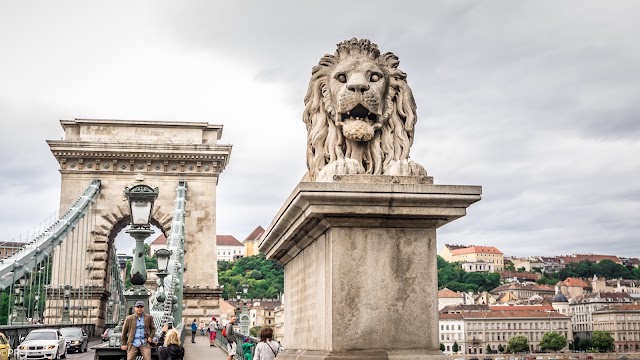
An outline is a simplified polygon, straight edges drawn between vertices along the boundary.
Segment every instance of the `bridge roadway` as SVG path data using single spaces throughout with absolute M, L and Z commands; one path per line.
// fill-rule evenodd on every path
M 227 356 L 226 352 L 218 346 L 210 347 L 209 344 L 209 339 L 207 335 L 203 336 L 197 335 L 196 338 L 196 343 L 194 344 L 190 342 L 191 338 L 191 334 L 187 334 L 184 345 L 185 349 L 185 355 L 184 360 L 199 360 L 203 359 L 212 360 L 226 360 Z

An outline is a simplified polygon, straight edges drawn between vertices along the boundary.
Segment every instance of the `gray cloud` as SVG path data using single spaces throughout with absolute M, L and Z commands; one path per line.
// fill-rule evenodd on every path
M 305 129 L 300 119 L 310 71 L 324 53 L 333 53 L 336 43 L 352 37 L 366 37 L 398 55 L 418 103 L 418 122 L 412 155 L 441 184 L 483 184 L 483 200 L 469 209 L 468 216 L 439 230 L 439 245 L 450 242 L 491 244 L 512 255 L 594 252 L 639 256 L 638 229 L 640 165 L 634 155 L 640 153 L 639 127 L 640 51 L 636 44 L 640 31 L 635 18 L 640 6 L 636 1 L 515 2 L 511 1 L 374 2 L 364 1 L 310 3 L 293 1 L 215 3 L 203 0 L 177 4 L 173 2 L 112 3 L 108 8 L 73 1 L 71 8 L 46 7 L 46 17 L 32 15 L 27 6 L 0 4 L 0 45 L 10 56 L 0 60 L 0 109 L 2 125 L 0 148 L 7 155 L 0 172 L 0 198 L 19 213 L 20 221 L 7 210 L 0 215 L 7 222 L 26 226 L 44 216 L 29 220 L 29 208 L 55 208 L 59 183 L 56 165 L 43 139 L 60 137 L 59 117 L 139 118 L 213 122 L 226 125 L 222 141 L 235 145 L 230 163 L 219 181 L 217 230 L 243 238 L 257 225 L 266 226 L 305 171 Z M 223 105 L 241 101 L 239 109 L 225 109 Z M 34 187 L 42 190 L 38 195 L 29 195 Z

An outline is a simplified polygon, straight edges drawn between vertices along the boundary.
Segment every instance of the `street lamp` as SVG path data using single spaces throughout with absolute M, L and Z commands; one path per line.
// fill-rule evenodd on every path
M 108 303 L 107 322 L 108 323 L 114 322 L 113 321 L 113 313 L 114 301 L 113 299 L 109 299 Z
M 168 271 L 169 261 L 173 251 L 166 249 L 160 249 L 155 252 L 158 268 L 157 274 L 158 280 L 158 288 L 156 292 L 156 299 L 158 303 L 164 303 L 166 299 L 166 296 L 164 284 L 164 280 L 168 275 Z
M 242 293 L 244 294 L 245 300 L 241 302 L 241 313 L 239 319 L 239 325 L 242 333 L 248 334 L 249 332 L 249 319 L 248 308 L 246 302 L 246 298 L 247 298 L 246 294 L 248 293 L 249 286 L 248 284 L 244 284 L 240 287 L 242 287 Z M 246 307 L 247 311 L 245 313 L 245 309 Z
M 14 287 L 14 296 L 15 294 L 14 307 L 11 322 L 11 324 L 19 324 L 17 323 L 23 324 L 25 321 L 24 306 L 23 308 L 24 298 L 23 292 L 26 285 L 26 280 L 23 276 Z
M 37 324 L 40 320 L 39 311 L 39 303 L 40 297 L 39 293 L 36 293 L 34 296 L 35 303 L 34 307 L 33 318 L 33 322 Z
M 127 309 L 136 301 L 141 300 L 148 304 L 148 299 L 149 293 L 144 286 L 147 279 L 146 266 L 144 259 L 144 240 L 150 236 L 153 232 L 150 228 L 150 224 L 151 214 L 154 202 L 158 195 L 158 189 L 141 183 L 130 187 L 126 187 L 124 193 L 129 203 L 131 223 L 131 227 L 127 232 L 136 240 L 135 251 L 131 271 L 131 279 L 132 287 L 127 290 Z M 142 178 L 137 179 L 137 181 L 142 182 Z
M 62 314 L 62 323 L 65 324 L 71 323 L 69 312 L 70 305 L 69 301 L 70 297 L 70 292 L 71 286 L 69 285 L 65 285 L 63 294 L 64 296 L 64 306 Z

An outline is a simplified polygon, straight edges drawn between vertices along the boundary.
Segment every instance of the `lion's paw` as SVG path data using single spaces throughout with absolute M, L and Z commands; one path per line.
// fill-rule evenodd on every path
M 395 176 L 427 176 L 427 173 L 423 166 L 410 160 L 403 160 L 399 161 L 391 161 L 385 169 L 383 173 L 384 175 Z
M 323 182 L 332 182 L 334 175 L 350 175 L 361 174 L 365 173 L 365 169 L 359 162 L 353 159 L 349 158 L 344 158 L 331 162 L 323 167 L 319 173 L 317 177 L 316 181 Z

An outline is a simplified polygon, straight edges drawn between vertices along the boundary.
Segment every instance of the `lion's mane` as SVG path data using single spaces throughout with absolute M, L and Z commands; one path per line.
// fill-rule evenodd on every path
M 414 135 L 414 126 L 416 122 L 416 106 L 411 90 L 406 81 L 406 74 L 398 69 L 399 61 L 398 57 L 390 52 L 381 55 L 376 44 L 364 39 L 354 39 L 339 43 L 334 55 L 326 55 L 321 58 L 318 65 L 313 67 L 307 93 L 304 99 L 305 107 L 303 119 L 307 129 L 307 154 L 308 180 L 315 181 L 322 168 L 331 162 L 349 157 L 351 151 L 349 143 L 345 141 L 342 130 L 335 124 L 341 121 L 329 88 L 329 77 L 333 68 L 339 63 L 353 54 L 365 55 L 378 64 L 383 71 L 388 84 L 383 115 L 378 121 L 381 126 L 367 143 L 362 165 L 365 174 L 381 175 L 386 174 L 392 162 L 398 164 L 407 162 Z

